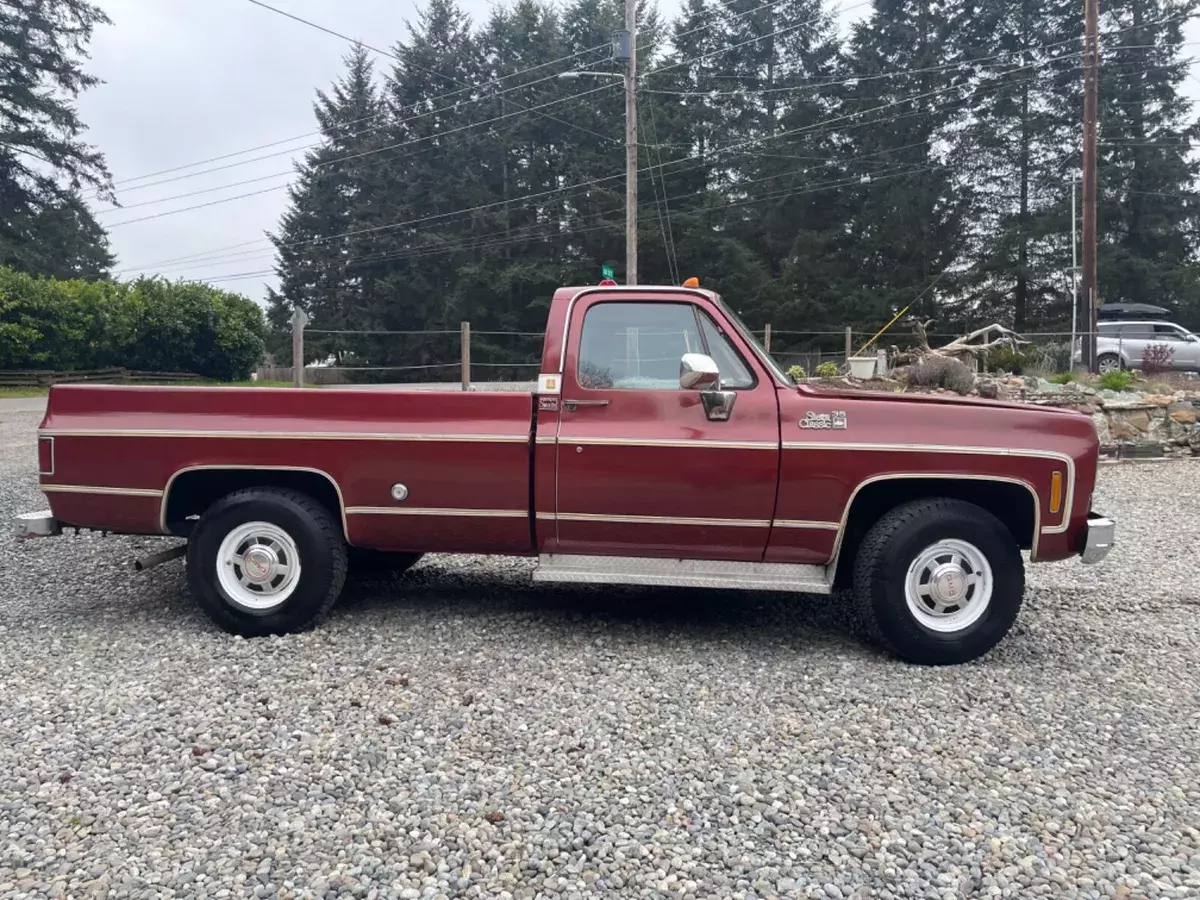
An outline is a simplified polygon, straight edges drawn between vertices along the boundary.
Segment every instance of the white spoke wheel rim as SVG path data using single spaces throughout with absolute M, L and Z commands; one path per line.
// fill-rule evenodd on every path
M 1107 357 L 1099 361 L 1098 366 L 1098 370 L 1102 373 L 1119 370 L 1121 365 L 1114 359 Z
M 233 605 L 255 613 L 269 612 L 284 604 L 294 592 L 299 582 L 301 569 L 299 553 L 294 539 L 280 527 L 271 523 L 257 521 L 242 524 L 228 533 L 220 544 L 216 559 L 217 576 L 220 586 Z
M 985 554 L 968 541 L 947 538 L 930 545 L 917 555 L 908 569 L 905 579 L 905 595 L 909 611 L 922 626 L 940 633 L 954 633 L 970 627 L 984 615 L 990 604 L 994 591 L 994 580 L 992 568 Z

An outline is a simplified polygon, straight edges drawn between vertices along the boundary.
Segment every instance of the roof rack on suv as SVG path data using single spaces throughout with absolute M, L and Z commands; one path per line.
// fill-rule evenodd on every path
M 1147 304 L 1137 303 L 1113 303 L 1100 306 L 1097 310 L 1097 319 L 1101 321 L 1138 320 L 1156 320 L 1169 318 L 1171 314 L 1167 309 Z

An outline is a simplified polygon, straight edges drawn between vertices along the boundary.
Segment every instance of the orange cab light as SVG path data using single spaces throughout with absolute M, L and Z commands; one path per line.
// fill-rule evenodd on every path
M 1050 494 L 1050 513 L 1058 513 L 1062 505 L 1062 472 L 1056 471 L 1052 474 Z
M 690 277 L 683 282 L 683 286 L 689 288 L 698 288 L 700 285 L 700 280 L 696 277 Z

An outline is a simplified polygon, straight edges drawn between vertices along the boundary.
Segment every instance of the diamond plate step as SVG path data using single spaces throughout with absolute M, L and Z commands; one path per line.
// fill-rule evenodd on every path
M 831 594 L 830 574 L 824 566 L 649 558 L 542 554 L 533 575 L 533 581 L 548 583 L 609 584 L 775 591 L 821 594 Z

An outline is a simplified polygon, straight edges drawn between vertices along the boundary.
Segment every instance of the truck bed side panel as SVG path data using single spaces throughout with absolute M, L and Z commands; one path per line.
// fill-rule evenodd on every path
M 530 553 L 529 511 L 532 397 L 521 393 L 170 388 L 70 387 L 53 390 L 42 433 L 55 439 L 55 472 L 41 477 L 56 516 L 72 525 L 138 533 L 160 533 L 164 528 L 164 496 L 177 478 L 195 469 L 302 469 L 328 476 L 342 497 L 342 514 L 349 541 L 358 546 L 401 550 Z M 398 503 L 390 492 L 397 483 L 408 487 L 408 499 Z

